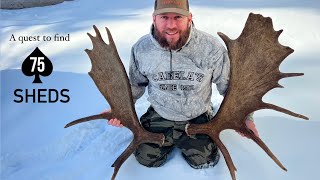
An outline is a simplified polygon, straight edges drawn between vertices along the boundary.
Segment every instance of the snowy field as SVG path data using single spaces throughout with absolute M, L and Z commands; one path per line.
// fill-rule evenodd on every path
M 18 180 L 22 179 L 35 180 L 45 179 L 52 180 L 60 179 L 69 180 L 77 180 L 102 179 L 111 177 L 113 170 L 110 166 L 126 147 L 131 140 L 132 136 L 131 132 L 124 128 L 120 129 L 109 126 L 102 120 L 94 121 L 65 129 L 64 125 L 74 119 L 97 113 L 108 107 L 92 81 L 87 75 L 67 72 L 55 72 L 49 77 L 43 79 L 44 83 L 36 88 L 53 89 L 69 89 L 70 102 L 65 104 L 61 103 L 53 104 L 18 104 L 13 102 L 13 91 L 18 88 L 33 89 L 32 79 L 23 75 L 20 70 L 4 70 L 2 74 L 2 98 L 1 103 L 2 107 L 1 132 L 1 178 L 8 180 Z M 316 165 L 319 161 L 320 146 L 316 139 L 320 134 L 320 121 L 312 121 L 305 122 L 298 119 L 268 116 L 256 118 L 256 124 L 262 138 L 288 169 L 288 173 L 283 171 L 253 142 L 241 137 L 232 131 L 223 132 L 222 138 L 230 152 L 238 169 L 237 179 L 249 180 L 260 179 L 264 180 L 283 179 L 287 180 L 314 179 L 317 174 Z M 232 179 L 223 159 L 216 167 L 204 170 L 193 170 L 184 160 L 177 149 L 164 166 L 156 169 L 147 168 L 138 164 L 132 155 L 124 164 L 120 171 L 117 179 L 158 179 L 201 179 L 205 180 L 218 179 Z M 145 97 L 138 102 L 136 109 L 139 116 L 145 111 L 148 106 Z
M 107 25 L 111 30 L 121 58 L 127 69 L 131 46 L 143 35 L 149 32 L 153 2 L 144 0 L 132 1 L 126 0 L 117 2 L 101 0 L 86 1 L 82 0 L 73 0 L 54 6 L 17 10 L 0 10 L 1 19 L 0 28 L 1 56 L 0 60 L 1 82 L 1 180 L 74 180 L 109 179 L 113 171 L 111 165 L 131 141 L 132 135 L 130 131 L 109 126 L 102 120 L 95 121 L 64 129 L 65 124 L 77 118 L 98 113 L 107 108 L 108 105 L 87 74 L 91 67 L 89 59 L 83 50 L 92 46 L 86 32 L 93 32 L 92 25 L 97 25 L 101 30 Z M 320 46 L 320 6 L 318 1 L 278 1 L 272 0 L 267 3 L 260 1 L 238 1 L 226 0 L 215 4 L 216 1 L 203 0 L 195 1 L 190 0 L 195 25 L 199 29 L 215 35 L 219 31 L 223 32 L 233 39 L 238 37 L 250 12 L 258 13 L 273 18 L 275 30 L 284 29 L 279 42 L 296 50 L 284 62 L 279 69 L 284 72 L 304 72 L 305 76 L 287 79 L 279 82 L 286 88 L 273 90 L 264 97 L 264 101 L 272 103 L 310 117 L 309 122 L 269 110 L 255 112 L 255 121 L 262 139 L 276 155 L 289 171 L 283 172 L 256 144 L 232 131 L 224 131 L 221 136 L 230 152 L 236 166 L 238 180 L 299 180 L 303 179 L 310 180 L 318 179 L 317 165 L 320 160 L 320 145 L 317 139 L 320 135 L 320 98 L 319 94 Z M 139 165 L 132 155 L 124 164 L 117 175 L 118 180 L 137 179 L 149 179 L 222 180 L 232 179 L 223 158 L 216 167 L 203 170 L 194 170 L 183 160 L 179 150 L 175 150 L 165 165 L 159 168 L 147 168 Z M 32 84 L 33 78 L 24 76 L 20 68 L 22 61 L 38 46 L 53 63 L 54 71 L 49 77 L 42 77 L 43 84 Z M 41 89 L 69 89 L 70 103 L 15 103 L 14 89 Z M 70 35 L 70 41 L 28 42 L 10 41 L 11 36 L 52 36 L 56 34 L 64 36 Z M 136 103 L 136 110 L 140 117 L 149 105 L 145 96 Z M 212 98 L 215 105 L 222 99 L 215 90 Z

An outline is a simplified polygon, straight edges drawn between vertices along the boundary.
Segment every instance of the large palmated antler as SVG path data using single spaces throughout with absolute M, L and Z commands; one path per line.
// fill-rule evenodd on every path
M 133 132 L 134 138 L 133 140 L 123 153 L 119 156 L 112 166 L 114 169 L 112 180 L 114 179 L 119 169 L 123 163 L 134 151 L 141 143 L 154 143 L 161 146 L 164 141 L 164 135 L 151 133 L 142 128 L 139 122 L 135 111 L 131 89 L 127 75 L 124 67 L 118 54 L 114 41 L 108 28 L 106 28 L 109 41 L 109 45 L 104 42 L 99 31 L 96 26 L 93 26 L 97 36 L 95 37 L 88 33 L 88 35 L 92 41 L 93 45 L 93 50 L 85 50 L 91 60 L 92 68 L 89 74 L 94 81 L 97 87 L 108 102 L 111 108 L 111 111 L 106 113 L 95 115 L 79 119 L 69 123 L 64 127 L 68 127 L 80 123 L 92 120 L 101 119 L 107 119 L 107 120 L 115 118 L 120 119 L 122 124 Z
M 250 13 L 244 28 L 241 34 L 236 40 L 232 40 L 222 33 L 218 33 L 225 43 L 228 48 L 231 66 L 231 70 L 229 87 L 219 110 L 213 120 L 205 124 L 190 124 L 187 129 L 187 134 L 207 134 L 214 140 L 221 151 L 224 157 L 231 174 L 233 180 L 236 180 L 235 173 L 236 169 L 232 161 L 231 156 L 219 137 L 220 132 L 226 129 L 233 129 L 244 134 L 258 144 L 282 169 L 287 170 L 263 142 L 263 141 L 247 128 L 245 123 L 247 115 L 259 109 L 271 109 L 291 115 L 299 118 L 308 119 L 308 118 L 285 109 L 262 101 L 262 97 L 269 91 L 274 88 L 283 86 L 278 84 L 278 81 L 283 78 L 303 75 L 303 73 L 280 73 L 279 68 L 280 64 L 287 56 L 293 52 L 292 48 L 281 45 L 277 40 L 282 31 L 274 31 L 272 21 L 269 17 L 265 18 L 261 15 Z

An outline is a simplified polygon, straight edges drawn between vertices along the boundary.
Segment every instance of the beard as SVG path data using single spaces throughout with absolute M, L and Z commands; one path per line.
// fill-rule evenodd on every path
M 189 37 L 191 29 L 191 27 L 190 25 L 188 29 L 183 31 L 181 30 L 177 32 L 181 35 L 180 36 L 177 42 L 170 42 L 166 39 L 165 34 L 165 32 L 160 32 L 154 24 L 154 38 L 157 40 L 161 47 L 172 50 L 176 50 L 182 48 L 186 43 Z M 177 31 L 176 29 L 172 29 L 171 32 L 173 32 Z

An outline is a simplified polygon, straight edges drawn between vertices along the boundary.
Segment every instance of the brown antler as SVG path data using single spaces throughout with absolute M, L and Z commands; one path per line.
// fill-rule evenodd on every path
M 110 119 L 115 118 L 120 119 L 122 124 L 133 132 L 134 136 L 133 140 L 123 153 L 120 155 L 112 166 L 115 167 L 112 179 L 113 180 L 122 164 L 133 152 L 141 143 L 154 143 L 160 145 L 162 145 L 164 141 L 164 135 L 151 133 L 142 128 L 138 120 L 134 107 L 130 84 L 125 70 L 117 51 L 114 41 L 108 28 L 106 28 L 108 34 L 109 46 L 104 42 L 99 31 L 96 26 L 93 26 L 97 36 L 95 37 L 88 33 L 88 35 L 92 41 L 93 45 L 93 50 L 85 50 L 91 60 L 92 68 L 89 74 L 102 94 L 108 102 L 111 108 L 111 112 L 90 116 L 73 121 L 66 125 L 65 128 L 79 123 L 99 119 Z
M 232 40 L 222 33 L 218 33 L 225 43 L 229 51 L 231 67 L 230 81 L 228 90 L 219 110 L 213 120 L 208 123 L 199 125 L 191 124 L 187 129 L 187 134 L 207 134 L 214 140 L 224 156 L 226 162 L 231 174 L 233 180 L 236 180 L 235 173 L 236 169 L 232 161 L 231 156 L 219 137 L 220 132 L 226 129 L 233 129 L 244 134 L 258 144 L 282 169 L 287 170 L 258 136 L 256 136 L 247 128 L 245 123 L 247 115 L 259 109 L 272 109 L 278 111 L 297 117 L 302 118 L 307 120 L 308 118 L 285 109 L 262 101 L 262 97 L 269 91 L 274 88 L 283 86 L 278 84 L 278 81 L 283 78 L 303 75 L 303 73 L 280 73 L 279 68 L 281 62 L 294 51 L 289 47 L 283 46 L 278 42 L 278 38 L 282 31 L 274 31 L 271 18 L 265 18 L 261 15 L 250 13 L 244 28 L 241 34 L 236 40 Z

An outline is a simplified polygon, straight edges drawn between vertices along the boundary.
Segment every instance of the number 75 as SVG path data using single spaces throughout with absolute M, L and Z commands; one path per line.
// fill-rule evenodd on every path
M 44 60 L 44 57 L 30 57 L 30 60 L 34 61 L 33 62 L 33 63 L 32 67 L 31 72 L 34 72 L 36 65 L 37 67 L 38 72 L 43 72 L 45 69 L 45 64 L 43 60 Z

